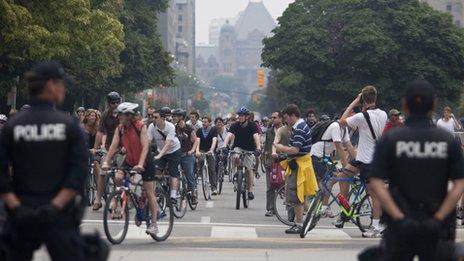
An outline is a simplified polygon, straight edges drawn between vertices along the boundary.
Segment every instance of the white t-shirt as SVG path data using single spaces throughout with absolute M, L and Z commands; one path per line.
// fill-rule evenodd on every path
M 350 127 L 354 128 L 358 128 L 359 132 L 359 137 L 358 150 L 356 160 L 366 164 L 371 164 L 374 152 L 376 140 L 375 141 L 368 126 L 367 121 L 362 113 L 358 113 L 348 118 L 347 117 L 347 122 Z M 373 110 L 369 110 L 367 111 L 369 115 L 372 126 L 377 139 L 380 138 L 383 131 L 388 118 L 386 112 L 380 109 L 375 109 Z
M 225 141 L 227 137 L 228 133 L 227 129 L 224 126 L 222 133 L 221 132 L 220 134 L 218 129 L 217 142 L 217 149 L 224 148 L 225 146 Z
M 455 122 L 453 118 L 451 118 L 447 121 L 444 121 L 443 118 L 442 118 L 437 121 L 437 127 L 441 128 L 451 133 L 452 134 L 454 134 L 455 130 Z
M 338 122 L 334 122 L 329 125 L 325 132 L 323 134 L 321 140 L 333 140 L 331 141 L 320 141 L 314 144 L 311 149 L 310 154 L 319 158 L 323 157 L 324 149 L 325 145 L 325 152 L 326 156 L 330 156 L 334 152 L 336 148 L 335 147 L 334 142 L 340 142 L 344 143 L 350 141 L 348 130 L 346 127 L 343 131 Z
M 148 130 L 148 135 L 149 141 L 155 140 L 158 152 L 160 152 L 164 146 L 165 144 L 165 140 L 172 140 L 172 144 L 171 148 L 167 150 L 166 154 L 170 154 L 180 149 L 181 145 L 179 140 L 176 135 L 175 128 L 175 126 L 171 123 L 166 121 L 165 126 L 163 130 L 160 130 L 166 137 L 166 138 L 161 135 L 158 130 L 158 127 L 152 123 L 149 125 Z

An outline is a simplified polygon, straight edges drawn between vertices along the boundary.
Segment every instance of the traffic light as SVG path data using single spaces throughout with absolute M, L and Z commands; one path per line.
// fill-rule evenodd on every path
M 265 87 L 265 70 L 261 68 L 257 70 L 257 84 L 258 88 L 262 89 L 263 88 Z

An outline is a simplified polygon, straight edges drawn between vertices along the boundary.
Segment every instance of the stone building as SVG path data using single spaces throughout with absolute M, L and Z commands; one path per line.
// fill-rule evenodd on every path
M 453 16 L 453 20 L 454 24 L 460 27 L 464 27 L 464 20 L 463 22 L 464 16 L 464 9 L 463 11 L 464 0 L 422 0 L 427 3 L 435 9 L 438 10 L 449 13 Z

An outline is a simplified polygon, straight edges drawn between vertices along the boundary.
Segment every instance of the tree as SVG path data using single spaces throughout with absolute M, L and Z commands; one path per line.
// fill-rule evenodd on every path
M 264 40 L 264 49 L 262 55 L 264 65 L 270 67 L 274 72 L 279 96 L 288 101 L 296 102 L 303 106 L 311 106 L 330 112 L 336 112 L 354 98 L 364 85 L 373 84 L 379 89 L 381 105 L 398 106 L 405 85 L 408 81 L 418 78 L 426 79 L 435 85 L 440 97 L 455 103 L 461 93 L 464 76 L 464 31 L 453 24 L 450 15 L 433 10 L 430 6 L 417 0 L 296 0 L 279 19 L 279 26 L 273 31 L 274 35 Z

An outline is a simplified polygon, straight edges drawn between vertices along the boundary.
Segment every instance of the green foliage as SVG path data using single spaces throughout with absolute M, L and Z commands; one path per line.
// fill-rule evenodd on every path
M 336 112 L 352 100 L 364 85 L 372 84 L 379 88 L 381 105 L 398 106 L 405 85 L 408 81 L 418 78 L 427 79 L 435 85 L 441 98 L 453 102 L 457 101 L 461 92 L 464 75 L 464 35 L 463 30 L 454 26 L 450 15 L 436 11 L 426 4 L 415 0 L 295 0 L 279 19 L 279 25 L 274 31 L 274 36 L 264 40 L 265 47 L 262 56 L 265 65 L 274 70 L 276 88 L 278 97 L 282 97 L 287 102 L 295 102 L 303 106 L 318 107 L 321 111 Z

